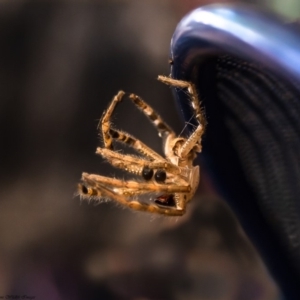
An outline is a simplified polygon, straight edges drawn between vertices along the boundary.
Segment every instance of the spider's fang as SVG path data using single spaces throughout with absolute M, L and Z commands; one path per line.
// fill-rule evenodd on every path
M 163 170 L 157 170 L 157 172 L 155 174 L 155 178 L 156 182 L 161 183 L 165 181 L 166 179 L 166 172 Z
M 174 195 L 162 195 L 158 197 L 153 201 L 159 205 L 167 206 L 171 207 L 175 207 L 176 205 L 175 198 L 174 200 Z
M 153 169 L 152 169 L 148 167 L 144 167 L 142 171 L 142 177 L 146 180 L 148 181 L 149 180 L 153 177 Z

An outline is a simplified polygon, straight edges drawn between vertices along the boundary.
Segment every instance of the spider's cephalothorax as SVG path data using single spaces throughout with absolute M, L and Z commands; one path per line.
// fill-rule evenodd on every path
M 197 152 L 201 152 L 201 138 L 204 132 L 206 122 L 200 107 L 195 86 L 188 82 L 177 80 L 160 75 L 157 80 L 174 87 L 184 89 L 189 94 L 191 103 L 198 125 L 192 134 L 187 138 L 177 137 L 173 131 L 150 106 L 137 96 L 132 93 L 129 97 L 136 106 L 146 115 L 156 128 L 163 141 L 165 158 L 161 156 L 137 139 L 127 133 L 118 130 L 111 127 L 110 120 L 116 106 L 123 98 L 125 94 L 122 90 L 114 97 L 108 108 L 104 113 L 99 125 L 104 144 L 103 148 L 97 148 L 96 153 L 100 155 L 112 165 L 133 174 L 139 175 L 142 181 L 124 180 L 92 174 L 82 173 L 82 181 L 78 187 L 79 195 L 86 199 L 94 198 L 99 199 L 104 198 L 113 200 L 127 207 L 137 210 L 173 216 L 184 215 L 187 204 L 193 196 L 198 186 L 200 177 L 199 166 L 193 166 L 193 162 L 197 155 Z M 139 157 L 114 151 L 112 147 L 113 140 L 129 145 L 142 155 Z M 149 201 L 144 201 L 146 195 Z

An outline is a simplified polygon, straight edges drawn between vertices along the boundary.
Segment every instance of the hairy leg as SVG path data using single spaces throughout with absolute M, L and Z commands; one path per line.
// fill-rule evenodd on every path
M 193 147 L 197 146 L 197 152 L 201 152 L 201 139 L 203 134 L 205 130 L 206 123 L 207 123 L 203 112 L 201 108 L 196 88 L 192 83 L 185 81 L 172 79 L 172 78 L 164 76 L 158 76 L 158 80 L 168 85 L 173 86 L 179 88 L 186 89 L 190 97 L 192 107 L 195 113 L 195 117 L 199 124 L 194 132 L 190 136 L 187 140 L 183 145 L 181 149 L 180 155 L 183 159 L 187 155 Z
M 180 80 L 176 80 L 169 77 L 163 76 L 158 76 L 158 80 L 168 85 L 178 88 L 186 89 L 190 97 L 192 107 L 195 112 L 195 118 L 197 119 L 198 123 L 202 125 L 203 127 L 203 132 L 207 123 L 203 112 L 204 111 L 202 111 L 199 99 L 195 85 L 189 82 Z
M 126 154 L 119 153 L 109 149 L 103 148 L 98 147 L 95 153 L 100 155 L 104 158 L 111 164 L 115 167 L 122 169 L 130 173 L 142 176 L 143 169 L 146 167 L 153 170 L 162 169 L 172 174 L 176 175 L 180 173 L 180 168 L 165 160 L 157 161 L 152 161 Z
M 191 191 L 191 187 L 188 185 L 163 184 L 155 184 L 151 182 L 137 182 L 132 180 L 128 180 L 128 181 L 94 174 L 82 173 L 82 183 L 89 182 L 93 182 L 96 187 L 97 184 L 119 188 L 126 188 L 138 191 L 153 192 L 159 192 L 171 194 L 174 193 L 188 193 Z M 87 185 L 91 185 L 90 183 Z
M 112 143 L 112 138 L 110 134 L 110 129 L 111 125 L 110 120 L 115 108 L 119 102 L 121 102 L 125 94 L 123 91 L 119 91 L 117 95 L 116 94 L 107 109 L 104 113 L 99 123 L 98 129 L 99 128 L 101 128 L 101 131 L 105 148 L 111 149 L 113 148 Z
M 175 135 L 173 131 L 163 120 L 155 111 L 154 109 L 138 96 L 132 93 L 129 97 L 132 101 L 147 117 L 152 123 L 154 125 L 158 132 L 160 137 L 165 136 L 169 134 L 171 134 Z
M 87 188 L 84 184 L 79 184 L 79 194 L 84 198 L 108 198 L 126 207 L 139 211 L 143 211 L 153 213 L 166 215 L 171 216 L 182 216 L 185 212 L 185 206 L 177 210 L 175 207 L 161 207 L 153 203 L 142 203 L 136 200 L 130 200 L 124 195 L 124 191 L 116 190 L 112 190 L 103 185 L 99 185 L 93 186 L 93 180 L 87 180 L 88 184 Z
M 127 133 L 114 129 L 110 128 L 110 135 L 113 139 L 125 144 L 131 147 L 136 150 L 143 155 L 153 160 L 157 160 L 164 161 L 165 159 L 153 150 L 139 140 Z

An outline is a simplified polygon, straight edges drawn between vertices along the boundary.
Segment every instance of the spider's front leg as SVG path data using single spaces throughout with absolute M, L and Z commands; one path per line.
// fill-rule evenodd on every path
M 196 152 L 201 152 L 202 148 L 202 144 L 201 142 L 202 136 L 205 130 L 205 127 L 207 123 L 202 109 L 201 108 L 199 99 L 195 85 L 191 83 L 186 81 L 178 80 L 168 77 L 164 76 L 158 76 L 158 80 L 168 85 L 178 88 L 186 89 L 190 97 L 191 106 L 194 111 L 194 115 L 198 123 L 198 125 L 194 131 L 182 146 L 179 154 L 182 158 L 186 157 L 196 145 Z
M 168 85 L 172 86 L 176 88 L 186 89 L 190 97 L 191 104 L 192 108 L 195 111 L 194 115 L 199 124 L 203 125 L 203 132 L 207 123 L 204 113 L 201 107 L 197 91 L 195 85 L 190 82 L 181 80 L 177 80 L 170 77 L 160 75 L 159 77 L 158 75 L 158 80 Z

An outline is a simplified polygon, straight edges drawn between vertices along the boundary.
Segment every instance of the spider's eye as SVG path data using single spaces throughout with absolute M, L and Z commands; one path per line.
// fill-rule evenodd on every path
M 157 172 L 155 174 L 155 180 L 160 183 L 160 182 L 164 182 L 166 179 L 166 172 L 163 170 L 157 170 Z
M 144 167 L 142 171 L 142 175 L 145 180 L 150 180 L 153 176 L 153 170 L 148 167 Z
M 88 189 L 83 185 L 81 185 L 81 190 L 83 194 L 88 194 Z

